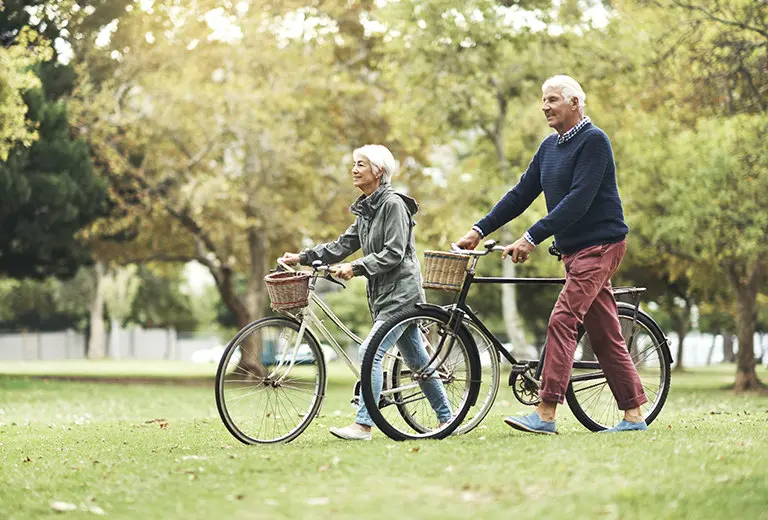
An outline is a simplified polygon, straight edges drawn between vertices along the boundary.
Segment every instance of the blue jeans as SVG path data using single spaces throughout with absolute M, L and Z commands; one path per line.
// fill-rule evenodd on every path
M 405 325 L 401 325 L 392 330 L 381 344 L 375 357 L 372 375 L 373 392 L 375 401 L 378 402 L 382 391 L 383 379 L 381 363 L 385 352 L 396 342 L 400 353 L 408 367 L 415 371 L 423 369 L 430 359 L 422 342 L 421 335 L 416 325 L 412 324 L 405 329 Z M 418 382 L 420 387 L 436 414 L 438 419 L 442 423 L 450 420 L 452 413 L 445 390 L 442 383 L 436 375 L 427 380 Z M 360 403 L 355 422 L 362 425 L 373 426 L 374 424 L 366 408 L 361 392 Z M 376 320 L 369 334 L 359 348 L 360 359 L 362 360 L 373 335 L 385 322 Z

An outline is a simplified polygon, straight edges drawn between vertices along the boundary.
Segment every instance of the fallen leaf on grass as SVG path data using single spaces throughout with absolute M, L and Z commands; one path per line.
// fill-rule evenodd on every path
M 167 429 L 168 427 L 168 422 L 161 422 L 160 424 L 159 422 L 159 427 L 162 429 Z
M 145 424 L 159 423 L 166 422 L 166 419 L 162 418 L 157 418 L 153 419 L 145 421 Z
M 55 501 L 50 504 L 51 509 L 57 512 L 64 512 L 73 511 L 77 509 L 77 505 L 69 503 L 60 501 Z
M 408 451 L 412 453 L 418 452 L 420 448 L 418 447 L 410 447 Z
M 327 465 L 323 465 L 319 467 L 318 466 L 317 472 L 321 472 L 320 473 L 327 471 L 329 468 L 330 467 L 326 464 Z
M 191 455 L 186 455 L 181 457 L 183 461 L 190 460 L 207 460 L 207 457 L 203 456 Z
M 31 462 L 31 460 L 27 455 L 25 458 L 24 456 L 23 462 L 26 463 Z
M 313 506 L 322 505 L 326 505 L 330 502 L 328 497 L 318 497 L 316 498 L 311 498 L 307 499 L 307 504 Z

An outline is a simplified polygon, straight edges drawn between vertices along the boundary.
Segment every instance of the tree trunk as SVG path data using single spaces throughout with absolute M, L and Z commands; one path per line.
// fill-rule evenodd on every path
M 708 352 L 706 363 L 707 366 L 711 365 L 713 356 L 714 350 L 716 346 L 716 342 L 717 334 L 713 334 L 712 337 L 712 343 Z
M 120 342 L 120 334 L 121 328 L 119 320 L 113 317 L 110 321 L 110 329 L 109 342 L 110 346 L 109 351 L 111 359 L 120 359 L 123 357 L 120 351 L 121 347 Z
M 729 277 L 738 298 L 737 306 L 738 310 L 736 320 L 739 345 L 737 360 L 736 378 L 734 388 L 734 392 L 744 392 L 764 389 L 765 387 L 758 378 L 756 372 L 756 362 L 753 342 L 757 319 L 757 293 L 762 266 L 758 262 L 754 267 L 745 269 L 746 277 L 733 266 L 729 267 Z
M 514 348 L 522 348 L 526 345 L 521 319 L 518 311 L 516 299 L 516 286 L 511 284 L 502 284 L 502 307 L 504 323 L 509 341 Z M 503 277 L 516 277 L 516 266 L 510 259 L 502 261 L 503 273 Z M 501 234 L 502 243 L 506 244 L 514 242 L 510 234 L 507 230 L 503 230 Z
M 222 267 L 216 275 L 217 286 L 223 302 L 234 316 L 239 329 L 246 327 L 256 317 L 249 313 L 244 300 L 235 293 L 232 270 L 228 267 Z M 262 346 L 260 337 L 251 334 L 240 343 L 242 351 L 238 369 L 250 378 L 260 378 L 265 376 L 265 370 L 261 361 Z
M 723 337 L 723 363 L 734 363 L 736 360 L 734 352 L 733 343 L 733 335 L 731 331 L 727 330 L 723 330 L 721 333 Z
M 690 328 L 690 303 L 686 298 L 684 308 L 676 308 L 674 303 L 671 304 L 671 311 L 670 313 L 675 323 L 675 327 L 678 338 L 677 355 L 675 361 L 675 366 L 674 370 L 681 373 L 684 369 L 683 355 L 684 357 L 684 341 Z
M 251 228 L 248 233 L 248 238 L 250 262 L 250 269 L 248 285 L 243 297 L 244 317 L 245 323 L 238 323 L 241 328 L 247 325 L 251 321 L 261 317 L 265 314 L 266 288 L 264 277 L 266 273 L 267 259 L 266 235 L 263 231 Z M 267 373 L 263 364 L 264 346 L 259 336 L 252 335 L 241 346 L 243 354 L 238 365 L 238 369 L 252 377 L 262 377 Z
M 106 343 L 104 321 L 104 299 L 103 290 L 104 266 L 102 262 L 97 261 L 93 269 L 95 281 L 94 295 L 90 307 L 90 316 L 88 348 L 88 357 L 91 359 L 102 359 L 106 357 Z
M 685 371 L 684 370 L 683 356 L 684 352 L 684 341 L 687 334 L 687 328 L 679 327 L 676 332 L 678 336 L 677 357 L 676 356 L 674 371 L 679 372 Z
M 494 78 L 490 78 L 491 84 L 494 88 L 498 107 L 498 111 L 493 130 L 486 130 L 486 136 L 492 143 L 496 152 L 499 168 L 504 178 L 512 181 L 504 147 L 504 135 L 508 105 L 508 101 L 505 96 L 505 92 Z M 503 317 L 508 338 L 513 347 L 524 347 L 525 339 L 522 327 L 522 321 L 517 309 L 516 296 L 516 286 L 509 284 L 502 284 L 502 307 Z M 516 277 L 516 265 L 509 260 L 502 261 L 503 277 Z M 511 243 L 515 240 L 510 231 L 502 227 L 500 238 L 503 245 Z

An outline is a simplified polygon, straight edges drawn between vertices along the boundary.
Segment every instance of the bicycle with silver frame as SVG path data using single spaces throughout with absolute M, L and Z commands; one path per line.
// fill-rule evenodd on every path
M 315 311 L 320 310 L 354 345 L 361 345 L 363 340 L 348 328 L 314 290 L 319 277 L 345 288 L 344 284 L 331 276 L 331 267 L 315 260 L 310 271 L 298 271 L 279 261 L 277 271 L 266 277 L 272 307 L 279 315 L 256 320 L 239 331 L 226 347 L 219 363 L 215 381 L 215 394 L 218 411 L 225 426 L 234 437 L 245 444 L 265 444 L 289 442 L 301 435 L 320 412 L 326 392 L 327 364 L 319 338 L 323 339 L 345 364 L 358 381 L 354 389 L 353 406 L 358 403 L 360 371 L 328 329 Z M 463 363 L 452 363 L 449 371 L 439 360 L 434 366 L 436 373 L 446 387 L 455 389 L 449 401 L 455 413 L 469 408 L 468 390 L 458 391 L 457 386 L 469 387 L 469 379 L 461 370 L 469 370 L 471 353 L 464 352 L 457 354 L 467 360 Z M 392 390 L 411 370 L 402 363 L 384 371 L 383 388 L 379 402 L 380 407 L 394 406 L 403 413 L 408 412 L 400 392 Z M 279 292 L 288 286 L 288 292 Z

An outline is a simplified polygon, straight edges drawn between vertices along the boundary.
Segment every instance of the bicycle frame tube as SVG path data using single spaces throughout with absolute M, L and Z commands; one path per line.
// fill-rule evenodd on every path
M 304 310 L 304 321 L 310 321 L 309 328 L 313 331 L 318 330 L 328 342 L 333 350 L 339 355 L 358 379 L 360 378 L 359 368 L 354 364 L 328 330 L 314 312 L 310 309 Z M 338 318 L 329 309 L 326 313 L 331 320 L 338 325 L 342 325 Z M 354 340 L 356 337 L 350 330 L 348 335 Z
M 315 271 L 309 284 L 310 304 L 298 313 L 282 312 L 286 315 L 300 322 L 300 328 L 298 337 L 294 346 L 288 368 L 280 378 L 281 380 L 288 375 L 293 367 L 297 353 L 300 347 L 302 338 L 307 327 L 318 338 L 318 331 L 322 337 L 326 339 L 331 347 L 344 361 L 356 377 L 360 378 L 359 370 L 320 319 L 310 307 L 313 303 L 348 337 L 358 345 L 362 344 L 362 339 L 355 334 L 341 321 L 324 301 L 315 294 L 315 288 L 318 272 Z M 285 365 L 285 358 L 288 351 L 284 351 L 279 362 L 270 375 L 271 378 L 279 369 Z M 281 264 L 285 268 L 292 270 L 289 266 Z

